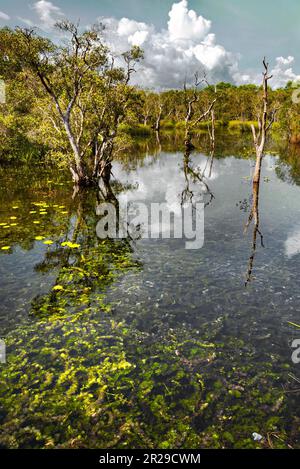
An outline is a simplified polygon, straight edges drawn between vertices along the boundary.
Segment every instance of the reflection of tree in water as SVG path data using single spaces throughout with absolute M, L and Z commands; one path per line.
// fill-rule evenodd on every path
M 260 177 L 259 175 L 259 181 L 253 183 L 252 196 L 252 205 L 251 209 L 247 223 L 245 227 L 245 232 L 253 221 L 252 247 L 252 250 L 249 258 L 247 276 L 246 275 L 245 287 L 251 282 L 257 245 L 257 240 L 258 234 L 260 238 L 261 246 L 264 247 L 263 239 L 263 235 L 260 229 L 259 204 Z
M 185 187 L 181 194 L 181 205 L 188 203 L 192 204 L 197 201 L 195 199 L 200 196 L 202 200 L 204 194 L 208 195 L 208 200 L 203 203 L 206 208 L 213 200 L 215 198 L 206 180 L 211 177 L 215 153 L 215 122 L 214 111 L 211 111 L 211 128 L 209 125 L 208 127 L 210 142 L 210 151 L 203 170 L 194 167 L 191 160 L 191 148 L 189 144 L 185 144 L 185 150 L 183 162 L 183 169 L 185 181 Z M 202 190 L 197 189 L 197 193 L 196 195 L 193 186 L 198 183 Z
M 208 200 L 204 204 L 205 207 L 209 205 L 215 197 L 214 196 L 205 180 L 205 170 L 201 171 L 199 168 L 194 168 L 192 162 L 190 158 L 190 153 L 188 150 L 184 155 L 183 164 L 183 168 L 185 183 L 185 187 L 181 194 L 181 205 L 188 203 L 194 203 L 198 200 L 195 199 L 198 197 L 202 199 L 203 193 L 208 195 Z M 194 185 L 198 183 L 200 184 L 201 190 L 197 189 L 197 193 L 195 193 Z
M 47 273 L 53 271 L 57 272 L 54 287 L 50 293 L 36 298 L 33 302 L 33 313 L 38 314 L 65 314 L 69 309 L 77 311 L 79 307 L 96 306 L 106 308 L 104 301 L 104 290 L 111 285 L 119 274 L 131 268 L 140 267 L 139 261 L 133 260 L 133 246 L 130 239 L 98 239 L 96 231 L 97 219 L 95 213 L 95 194 L 85 192 L 84 196 L 77 195 L 77 207 L 69 219 L 68 225 L 64 233 L 59 235 L 53 247 L 47 252 L 43 261 L 36 266 L 36 270 L 42 273 Z M 118 200 L 110 183 L 106 184 L 99 189 L 97 196 L 97 206 L 103 202 L 109 202 L 115 205 L 117 214 L 119 206 Z
M 275 173 L 279 179 L 289 184 L 293 184 L 300 185 L 300 148 L 296 145 L 290 145 L 287 147 L 285 146 L 281 148 L 277 146 L 276 151 L 279 154 L 280 158 L 276 159 Z M 262 232 L 260 230 L 259 203 L 259 199 L 261 179 L 261 172 L 259 169 L 258 180 L 253 182 L 252 191 L 252 204 L 249 217 L 245 229 L 246 232 L 253 220 L 252 251 L 249 260 L 245 284 L 248 285 L 253 278 L 253 274 L 254 262 L 257 249 L 257 239 L 259 235 L 260 245 L 264 248 L 264 241 Z
M 281 180 L 290 184 L 300 185 L 300 145 L 290 145 L 287 147 L 279 148 L 278 152 L 280 157 L 276 162 L 276 166 L 275 170 L 277 177 Z

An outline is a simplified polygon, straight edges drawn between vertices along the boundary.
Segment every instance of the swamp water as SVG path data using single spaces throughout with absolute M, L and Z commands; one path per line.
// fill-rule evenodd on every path
M 292 362 L 292 341 L 300 337 L 300 329 L 290 323 L 299 324 L 300 294 L 297 287 L 300 269 L 300 157 L 293 149 L 280 150 L 274 143 L 264 158 L 259 201 L 260 230 L 263 235 L 263 247 L 258 238 L 253 265 L 245 287 L 252 252 L 253 225 L 244 233 L 251 206 L 251 177 L 254 161 L 250 158 L 251 146 L 236 146 L 236 139 L 224 141 L 213 159 L 203 152 L 193 152 L 188 161 L 171 140 L 158 149 L 139 152 L 114 164 L 110 198 L 119 201 L 122 197 L 147 203 L 164 201 L 171 209 L 182 197 L 205 202 L 205 243 L 200 250 L 185 250 L 185 239 L 100 240 L 96 234 L 96 207 L 101 201 L 101 194 L 93 192 L 72 199 L 72 186 L 68 173 L 49 169 L 7 166 L 0 168 L 0 337 L 6 343 L 6 363 L 0 364 L 0 447 L 9 448 L 220 448 L 299 447 L 300 414 L 299 409 L 300 366 Z M 262 441 L 253 441 L 253 431 L 263 436 Z

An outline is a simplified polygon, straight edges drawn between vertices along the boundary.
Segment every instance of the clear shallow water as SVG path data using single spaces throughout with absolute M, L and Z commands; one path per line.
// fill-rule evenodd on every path
M 245 288 L 245 280 L 252 247 L 252 226 L 243 234 L 251 203 L 251 176 L 253 161 L 236 156 L 218 156 L 214 161 L 209 178 L 205 153 L 194 153 L 189 162 L 190 167 L 202 171 L 206 168 L 205 185 L 185 174 L 183 153 L 169 150 L 135 159 L 134 164 L 115 163 L 113 190 L 119 201 L 126 196 L 129 200 L 166 203 L 170 208 L 178 205 L 188 182 L 195 199 L 208 203 L 205 209 L 205 240 L 203 248 L 195 251 L 185 250 L 185 240 L 100 241 L 95 234 L 97 195 L 91 194 L 71 200 L 72 186 L 65 183 L 66 175 L 45 170 L 32 176 L 26 169 L 3 168 L 1 174 L 0 247 L 11 247 L 0 251 L 0 313 L 1 335 L 8 343 L 8 365 L 2 365 L 2 423 L 1 444 L 6 447 L 261 447 L 299 447 L 299 366 L 292 363 L 291 340 L 300 337 L 300 332 L 288 322 L 299 323 L 300 294 L 297 288 L 300 265 L 300 189 L 297 183 L 297 163 L 268 154 L 264 160 L 261 183 L 259 212 L 265 247 L 257 246 L 251 282 Z M 264 436 L 262 443 L 255 443 L 251 437 L 254 430 Z M 66 239 L 79 246 L 71 248 L 60 246 Z M 64 422 L 61 431 L 54 429 L 57 418 Z M 223 154 L 232 155 L 229 144 Z M 53 402 L 62 399 L 58 408 Z

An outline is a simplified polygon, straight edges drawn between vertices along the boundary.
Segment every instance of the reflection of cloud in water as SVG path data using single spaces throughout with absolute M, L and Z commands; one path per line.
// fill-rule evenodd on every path
M 264 163 L 264 170 L 272 172 L 274 172 L 274 168 L 278 159 L 278 158 L 273 156 L 273 155 L 266 154 L 263 159 Z
M 138 167 L 136 172 L 125 173 L 122 169 L 121 165 L 117 163 L 114 167 L 113 173 L 117 179 L 130 184 L 134 184 L 138 183 L 138 188 L 135 190 L 130 190 L 124 193 L 119 196 L 120 201 L 128 200 L 129 201 L 160 202 L 165 202 L 169 210 L 177 214 L 181 213 L 181 193 L 184 188 L 186 183 L 184 178 L 183 165 L 183 156 L 181 153 L 173 154 L 162 153 L 160 160 L 151 165 Z M 191 164 L 196 170 L 202 172 L 206 168 L 206 176 L 209 172 L 207 162 L 207 156 L 197 154 L 191 157 Z M 230 161 L 225 161 L 221 163 L 218 161 L 218 171 L 213 167 L 210 179 L 204 179 L 209 185 L 209 180 L 216 180 L 222 172 L 222 166 L 224 166 L 224 172 Z M 190 189 L 197 194 L 206 194 L 206 186 L 198 181 L 192 183 L 190 179 Z
M 285 254 L 290 258 L 300 253 L 300 228 L 299 226 L 292 234 L 288 236 L 287 240 L 285 242 Z

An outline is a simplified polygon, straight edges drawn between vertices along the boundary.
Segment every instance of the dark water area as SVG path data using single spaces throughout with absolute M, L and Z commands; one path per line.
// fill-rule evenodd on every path
M 113 202 L 132 201 L 165 203 L 169 210 L 178 211 L 181 202 L 204 202 L 204 244 L 200 250 L 187 250 L 184 239 L 99 239 L 95 231 L 99 218 L 95 210 L 103 200 L 103 193 L 91 191 L 72 199 L 72 184 L 67 173 L 44 167 L 0 167 L 0 338 L 5 340 L 7 362 L 0 364 L 0 447 L 11 448 L 87 448 L 299 448 L 300 416 L 299 412 L 300 364 L 292 363 L 293 341 L 300 338 L 300 294 L 297 287 L 300 269 L 300 152 L 294 147 L 284 148 L 271 141 L 263 162 L 259 202 L 260 231 L 263 235 L 263 247 L 259 239 L 253 252 L 253 224 L 245 229 L 252 201 L 251 175 L 254 163 L 251 144 L 247 138 L 239 136 L 229 138 L 223 136 L 213 158 L 204 148 L 187 158 L 172 138 L 136 150 L 115 162 L 109 197 Z M 259 442 L 254 440 L 253 431 L 263 436 Z M 249 257 L 255 256 L 249 273 Z

